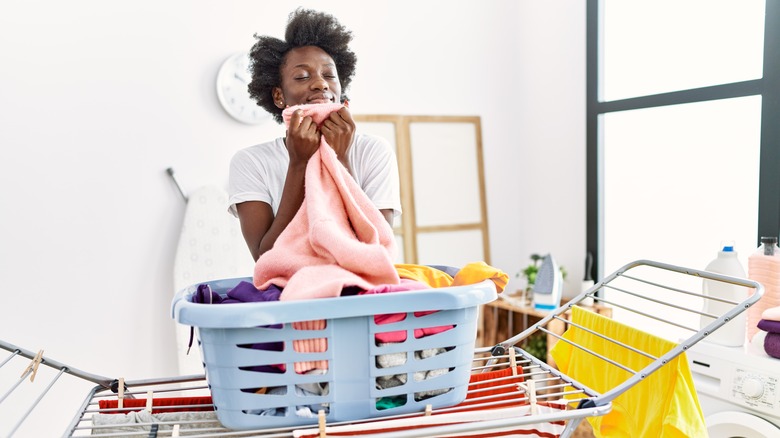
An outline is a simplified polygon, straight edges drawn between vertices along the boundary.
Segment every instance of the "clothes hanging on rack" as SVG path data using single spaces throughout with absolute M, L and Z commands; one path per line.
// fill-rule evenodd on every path
M 611 412 L 605 416 L 588 418 L 597 437 L 681 437 L 707 437 L 703 415 L 694 386 L 687 359 L 684 354 L 675 358 L 632 388 L 615 398 Z M 563 338 L 586 348 L 613 361 L 634 370 L 642 370 L 654 360 L 620 346 L 612 341 L 617 341 L 658 357 L 675 347 L 673 343 L 574 305 L 572 309 L 572 326 L 564 333 Z M 632 374 L 605 362 L 565 341 L 560 341 L 555 344 L 550 353 L 561 372 L 576 376 L 579 382 L 597 391 L 604 392 L 628 379 Z M 611 338 L 606 339 L 579 328 L 576 324 Z

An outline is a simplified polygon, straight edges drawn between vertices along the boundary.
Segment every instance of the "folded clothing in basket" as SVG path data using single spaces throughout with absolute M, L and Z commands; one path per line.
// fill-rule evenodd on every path
M 757 328 L 765 332 L 763 342 L 763 348 L 767 355 L 776 358 L 780 358 L 780 307 L 774 307 L 766 309 L 762 312 L 761 319 L 757 324 Z
M 277 287 L 272 285 L 266 290 L 257 289 L 252 283 L 241 281 L 223 296 L 212 291 L 208 284 L 199 284 L 191 299 L 193 303 L 210 304 L 224 304 L 252 302 L 278 301 L 282 291 Z M 358 293 L 358 295 L 367 295 L 428 289 L 428 285 L 417 280 L 402 279 L 398 285 L 382 285 Z M 327 350 L 327 339 L 323 338 L 293 340 L 294 350 L 298 352 L 322 352 Z M 406 341 L 406 330 L 376 333 L 375 338 L 376 342 L 382 344 L 402 342 Z M 327 370 L 328 366 L 327 361 L 296 362 L 294 366 L 296 373 L 303 374 L 318 370 Z M 416 328 L 413 333 L 416 339 L 450 330 L 455 326 L 448 325 L 443 326 Z M 300 330 L 321 330 L 325 328 L 325 320 L 305 321 L 291 323 L 294 328 Z M 401 321 L 406 318 L 406 313 L 374 315 L 376 325 L 388 324 Z M 282 373 L 287 369 L 284 364 L 246 366 L 246 370 L 259 372 Z M 243 347 L 269 351 L 283 351 L 283 342 L 273 342 L 247 345 Z M 395 366 L 393 356 L 388 354 L 386 358 L 380 356 L 377 361 L 378 367 L 388 367 Z M 427 358 L 439 353 L 435 349 L 417 351 Z M 393 377 L 381 381 L 380 388 L 393 387 Z M 436 310 L 413 313 L 415 317 L 422 317 L 436 312 Z M 418 380 L 433 377 L 433 375 L 417 376 Z M 280 324 L 266 326 L 272 328 L 281 328 Z M 356 291 L 350 289 L 346 294 L 351 294 Z M 194 340 L 191 334 L 190 346 Z M 399 379 L 406 379 L 405 375 Z

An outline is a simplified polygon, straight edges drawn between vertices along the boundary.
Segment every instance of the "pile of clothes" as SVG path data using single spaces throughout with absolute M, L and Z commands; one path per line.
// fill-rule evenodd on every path
M 759 341 L 763 338 L 763 350 L 770 356 L 776 358 L 780 358 L 780 307 L 772 307 L 763 311 L 761 319 L 756 326 L 761 330 L 754 335 L 754 342 Z

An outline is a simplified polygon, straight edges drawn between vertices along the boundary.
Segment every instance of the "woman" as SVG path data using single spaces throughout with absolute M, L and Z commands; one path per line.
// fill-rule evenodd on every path
M 322 135 L 334 150 L 339 160 L 391 225 L 395 216 L 401 213 L 397 164 L 391 146 L 382 138 L 355 133 L 355 123 L 348 108 L 344 106 L 334 113 L 319 127 L 299 110 L 293 114 L 285 137 L 240 150 L 232 159 L 230 170 L 230 212 L 239 218 L 243 236 L 255 260 L 272 247 L 279 236 L 291 221 L 303 202 L 306 164 L 318 147 Z M 272 114 L 277 122 L 282 123 L 282 111 L 289 106 L 322 103 L 347 103 L 345 92 L 355 72 L 356 56 L 348 47 L 353 35 L 331 15 L 299 8 L 290 15 L 284 41 L 268 36 L 255 36 L 257 41 L 250 52 L 252 77 L 249 87 L 250 94 L 260 106 Z

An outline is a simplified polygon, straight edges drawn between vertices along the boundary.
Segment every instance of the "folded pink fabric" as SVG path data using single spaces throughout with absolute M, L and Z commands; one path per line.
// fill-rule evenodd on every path
M 391 227 L 337 158 L 335 152 L 322 137 L 320 148 L 309 160 L 306 171 L 305 198 L 301 207 L 291 222 L 278 238 L 274 246 L 257 260 L 254 273 L 254 283 L 260 290 L 275 285 L 283 288 L 280 300 L 290 300 L 339 296 L 344 287 L 353 286 L 368 289 L 384 284 L 399 284 L 399 277 L 393 263 L 397 251 Z M 289 127 L 291 115 L 300 108 L 319 125 L 333 112 L 341 108 L 340 103 L 291 106 L 282 113 Z
M 295 351 L 304 353 L 311 352 L 322 352 L 327 351 L 327 338 L 318 338 L 314 339 L 309 339 L 293 340 L 293 346 Z M 328 363 L 323 359 L 318 361 L 314 361 L 298 362 L 294 363 L 294 368 L 297 374 L 303 374 L 312 369 L 328 369 Z M 315 321 L 304 321 L 292 323 L 293 328 L 297 330 L 324 330 L 326 327 L 326 320 L 317 320 Z
M 767 320 L 780 321 L 780 307 L 771 307 L 764 310 L 761 315 L 761 318 Z

